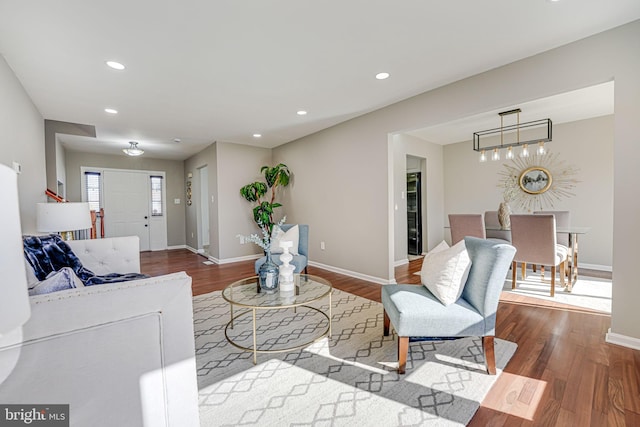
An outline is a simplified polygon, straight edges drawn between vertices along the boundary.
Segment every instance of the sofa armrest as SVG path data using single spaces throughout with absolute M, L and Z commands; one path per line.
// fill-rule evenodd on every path
M 73 240 L 67 242 L 73 251 L 78 257 L 84 266 L 97 275 L 105 275 L 111 273 L 140 273 L 140 261 L 139 236 L 127 236 L 125 237 L 119 237 L 99 239 L 79 240 Z

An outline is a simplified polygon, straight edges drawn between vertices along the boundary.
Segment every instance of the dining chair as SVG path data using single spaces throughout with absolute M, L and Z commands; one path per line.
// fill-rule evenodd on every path
M 571 218 L 570 211 L 534 211 L 533 213 L 537 215 L 546 214 L 551 214 L 555 215 L 556 225 L 557 228 L 569 229 L 571 224 Z M 565 247 L 569 258 L 573 256 L 571 252 L 570 245 L 569 233 L 558 232 L 556 233 L 557 239 L 557 244 L 561 245 Z M 532 268 L 535 273 L 536 270 L 536 266 L 535 263 Z M 544 276 L 544 272 L 545 271 L 541 270 L 542 275 Z
M 486 232 L 486 238 L 501 243 L 511 243 L 511 236 L 510 231 L 506 230 L 500 230 L 501 227 L 498 216 L 498 211 L 485 211 L 484 216 L 484 221 Z
M 545 266 L 551 266 L 551 285 L 550 296 L 555 296 L 555 284 L 556 268 L 560 266 L 560 281 L 564 286 L 567 257 L 567 250 L 561 245 L 557 244 L 555 216 L 551 214 L 518 214 L 510 216 L 512 245 L 517 249 L 512 265 L 512 290 L 517 288 L 517 262 L 521 263 L 522 279 L 526 279 L 526 263 L 541 264 L 541 269 Z
M 465 238 L 465 236 L 470 236 L 485 239 L 486 237 L 484 222 L 482 214 L 448 214 L 451 234 L 451 245 L 454 245 Z

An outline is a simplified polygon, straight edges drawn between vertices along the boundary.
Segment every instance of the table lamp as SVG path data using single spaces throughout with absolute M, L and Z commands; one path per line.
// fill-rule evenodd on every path
M 89 203 L 79 202 L 68 202 L 64 203 L 37 203 L 37 215 L 36 219 L 38 232 L 60 233 L 64 240 L 73 240 L 74 236 L 73 232 L 76 230 L 82 230 L 91 228 L 91 216 L 89 207 Z
M 3 190 L 3 206 L 0 210 L 0 270 L 2 274 L 2 294 L 0 298 L 0 347 L 10 346 L 22 342 L 22 326 L 30 317 L 30 307 L 23 249 L 18 197 L 17 176 L 16 172 L 5 165 L 0 164 L 0 180 Z M 20 346 L 14 346 L 14 348 L 0 352 L 0 384 L 9 375 L 17 362 L 20 352 Z

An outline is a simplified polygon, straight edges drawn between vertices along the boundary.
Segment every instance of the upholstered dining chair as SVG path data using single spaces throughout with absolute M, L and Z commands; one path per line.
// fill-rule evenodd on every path
M 555 216 L 551 214 L 525 215 L 511 215 L 511 232 L 512 244 L 517 250 L 512 267 L 512 290 L 517 288 L 517 262 L 521 263 L 523 281 L 526 277 L 526 263 L 540 264 L 542 270 L 545 266 L 551 266 L 551 285 L 550 296 L 555 296 L 555 284 L 556 268 L 560 266 L 560 281 L 564 285 L 567 256 L 567 249 L 557 243 Z
M 460 241 L 466 236 L 470 236 L 483 239 L 486 238 L 485 228 L 482 214 L 448 214 L 451 236 L 451 245 L 454 245 Z
M 538 215 L 543 214 L 553 214 L 555 218 L 556 222 L 556 228 L 562 228 L 566 229 L 570 228 L 571 222 L 571 218 L 570 211 L 534 211 L 533 213 Z M 570 248 L 569 239 L 569 233 L 556 232 L 557 244 L 561 245 L 565 247 L 567 251 L 568 257 L 572 256 Z M 536 271 L 536 266 L 535 264 L 531 266 L 534 272 Z M 544 278 L 544 270 L 541 266 L 541 272 Z
M 298 243 L 298 255 L 292 254 L 292 260 L 290 264 L 295 266 L 294 273 L 307 272 L 308 256 L 309 225 L 305 224 L 298 224 L 298 234 L 299 238 Z M 266 256 L 264 256 L 255 260 L 255 273 L 258 274 L 259 269 L 266 261 Z M 272 261 L 281 266 L 280 253 L 272 253 Z M 288 231 L 297 224 L 283 224 L 281 227 L 284 232 Z
M 486 232 L 486 238 L 502 243 L 511 243 L 511 238 L 510 231 L 506 230 L 500 230 L 501 226 L 499 220 L 498 211 L 485 211 L 484 216 L 484 220 Z
M 398 336 L 398 374 L 405 374 L 410 337 L 423 337 L 456 338 L 475 336 L 482 337 L 482 344 L 487 371 L 491 376 L 496 374 L 494 346 L 496 315 L 500 295 L 510 265 L 516 251 L 513 246 L 473 237 L 465 237 L 464 241 L 471 263 L 470 269 L 461 296 L 453 304 L 443 305 L 425 286 L 407 285 L 382 285 L 381 296 L 384 314 L 384 335 L 388 337 L 391 325 Z

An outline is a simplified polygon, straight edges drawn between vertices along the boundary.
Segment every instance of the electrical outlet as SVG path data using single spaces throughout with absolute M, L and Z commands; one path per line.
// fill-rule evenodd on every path
M 322 241 L 320 243 L 320 248 L 321 250 L 325 250 L 325 243 L 326 242 Z

